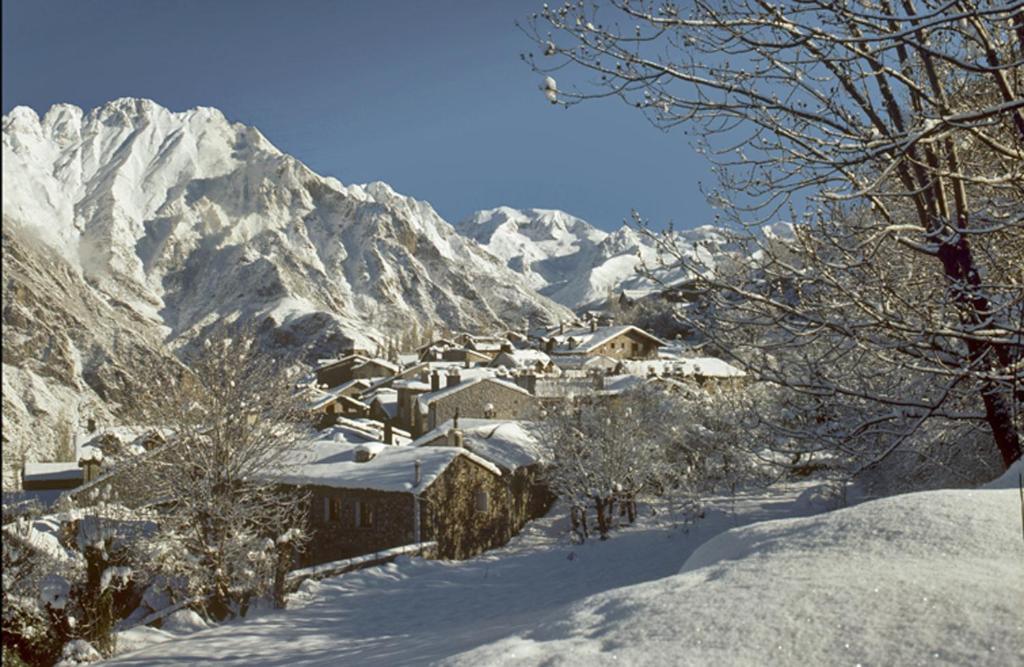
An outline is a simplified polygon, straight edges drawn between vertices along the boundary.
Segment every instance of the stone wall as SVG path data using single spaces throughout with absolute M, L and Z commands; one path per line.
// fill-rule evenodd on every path
M 544 486 L 538 483 L 537 472 L 534 468 L 520 468 L 512 474 L 498 476 L 466 457 L 458 457 L 440 478 L 424 492 L 422 504 L 422 539 L 438 541 L 438 558 L 463 559 L 503 545 L 523 528 L 527 521 L 542 515 L 548 510 L 554 499 Z M 487 494 L 487 510 L 481 511 L 478 498 L 480 491 Z
M 315 486 L 308 488 L 311 492 L 309 522 L 312 537 L 302 557 L 302 566 L 313 565 L 365 554 L 414 542 L 414 499 L 411 493 L 365 490 L 341 489 L 323 486 Z M 369 526 L 356 526 L 356 505 L 358 501 L 373 511 L 373 523 Z M 338 519 L 329 517 L 327 503 L 332 499 L 340 503 Z
M 488 405 L 493 406 L 494 412 L 489 418 L 518 420 L 529 419 L 537 408 L 534 396 L 495 380 L 483 380 L 466 389 L 430 402 L 428 421 L 420 426 L 420 430 L 416 435 L 422 434 L 453 418 L 457 409 L 462 418 L 488 418 L 486 410 Z
M 658 348 L 654 343 L 645 337 L 638 334 L 634 331 L 628 331 L 606 342 L 588 353 L 589 356 L 602 355 L 619 359 L 642 359 L 656 356 Z

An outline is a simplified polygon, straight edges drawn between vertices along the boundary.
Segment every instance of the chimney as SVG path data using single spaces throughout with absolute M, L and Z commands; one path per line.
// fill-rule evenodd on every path
M 417 486 L 421 483 L 422 479 L 422 464 L 420 460 L 416 460 L 414 463 L 414 485 Z
M 430 375 L 430 381 L 431 391 L 434 392 L 438 391 L 440 388 L 440 376 L 438 370 L 434 369 Z
M 100 474 L 101 465 L 103 458 L 103 454 L 101 450 L 91 446 L 82 448 L 81 455 L 78 461 L 78 466 L 83 469 L 83 482 L 88 483 L 98 478 Z
M 454 427 L 448 431 L 448 445 L 452 447 L 461 448 L 463 447 L 464 439 L 464 435 L 462 430 Z
M 560 321 L 559 324 L 559 335 L 564 335 L 564 322 Z
M 593 317 L 590 321 L 590 330 L 591 332 L 595 332 L 597 327 L 597 319 Z
M 384 424 L 383 435 L 383 443 L 389 445 L 393 444 L 393 428 L 390 420 L 386 420 Z
M 461 376 L 457 368 L 449 369 L 446 379 L 446 387 L 452 387 L 458 385 L 461 381 Z

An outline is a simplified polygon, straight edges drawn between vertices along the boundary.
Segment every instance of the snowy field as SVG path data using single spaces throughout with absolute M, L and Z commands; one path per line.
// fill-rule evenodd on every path
M 798 499 L 799 487 L 715 502 L 701 521 L 686 527 L 663 514 L 615 533 L 611 541 L 572 545 L 564 538 L 565 520 L 559 513 L 537 522 L 506 547 L 465 562 L 408 560 L 306 585 L 292 599 L 292 608 L 173 639 L 112 661 L 118 664 L 336 665 L 489 664 L 693 664 L 706 665 L 941 664 L 1024 665 L 1024 543 L 1016 478 L 1006 477 L 1001 489 L 926 492 L 873 501 L 848 509 L 812 516 L 813 505 Z M 124 638 L 124 644 L 172 637 L 159 631 L 139 628 Z

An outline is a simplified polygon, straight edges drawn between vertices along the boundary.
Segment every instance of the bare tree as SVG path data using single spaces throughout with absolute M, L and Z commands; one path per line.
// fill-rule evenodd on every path
M 984 423 L 1005 465 L 1020 457 L 1024 384 L 1024 87 L 1024 4 L 962 0 L 691 0 L 685 4 L 620 0 L 600 6 L 577 1 L 541 10 L 522 27 L 539 44 L 543 57 L 526 56 L 535 69 L 550 76 L 586 72 L 597 78 L 572 87 L 546 81 L 548 98 L 568 106 L 594 97 L 617 96 L 639 109 L 658 127 L 694 130 L 697 149 L 713 159 L 720 186 L 707 194 L 735 231 L 734 241 L 758 261 L 737 267 L 702 265 L 678 246 L 675 234 L 652 235 L 666 254 L 690 268 L 706 290 L 713 318 L 693 323 L 752 373 L 800 392 L 821 410 L 804 436 L 819 434 L 857 459 L 854 471 L 880 463 L 938 421 L 960 430 Z M 785 217 L 795 222 L 790 239 L 769 238 L 751 228 Z
M 161 573 L 186 580 L 190 595 L 206 600 L 208 611 L 217 618 L 245 613 L 251 599 L 270 591 L 281 570 L 290 567 L 296 548 L 301 547 L 308 510 L 308 496 L 294 487 L 281 485 L 285 475 L 303 460 L 302 442 L 310 426 L 294 394 L 294 380 L 285 361 L 277 362 L 260 353 L 251 337 L 220 331 L 205 341 L 189 361 L 189 369 L 174 386 L 150 388 L 144 423 L 159 425 L 174 433 L 163 447 L 147 456 L 132 481 L 158 509 L 159 530 L 148 546 L 149 557 Z M 275 591 L 275 599 L 281 602 L 281 591 Z

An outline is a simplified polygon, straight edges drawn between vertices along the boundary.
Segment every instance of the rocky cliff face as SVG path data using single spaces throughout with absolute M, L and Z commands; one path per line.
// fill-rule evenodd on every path
M 383 183 L 347 186 L 318 174 L 276 148 L 254 128 L 229 122 L 219 111 L 205 107 L 176 114 L 148 100 L 119 99 L 86 113 L 71 105 L 55 105 L 41 119 L 33 110 L 19 106 L 3 117 L 3 344 L 5 489 L 10 487 L 12 467 L 22 459 L 47 459 L 65 453 L 84 414 L 117 412 L 130 398 L 131 387 L 154 368 L 174 364 L 173 353 L 221 321 L 263 324 L 271 344 L 302 351 L 307 359 L 330 355 L 349 343 L 371 348 L 386 338 L 401 335 L 414 324 L 481 330 L 505 324 L 552 322 L 568 315 L 565 309 L 535 292 L 524 278 L 454 230 L 428 204 L 400 195 Z

